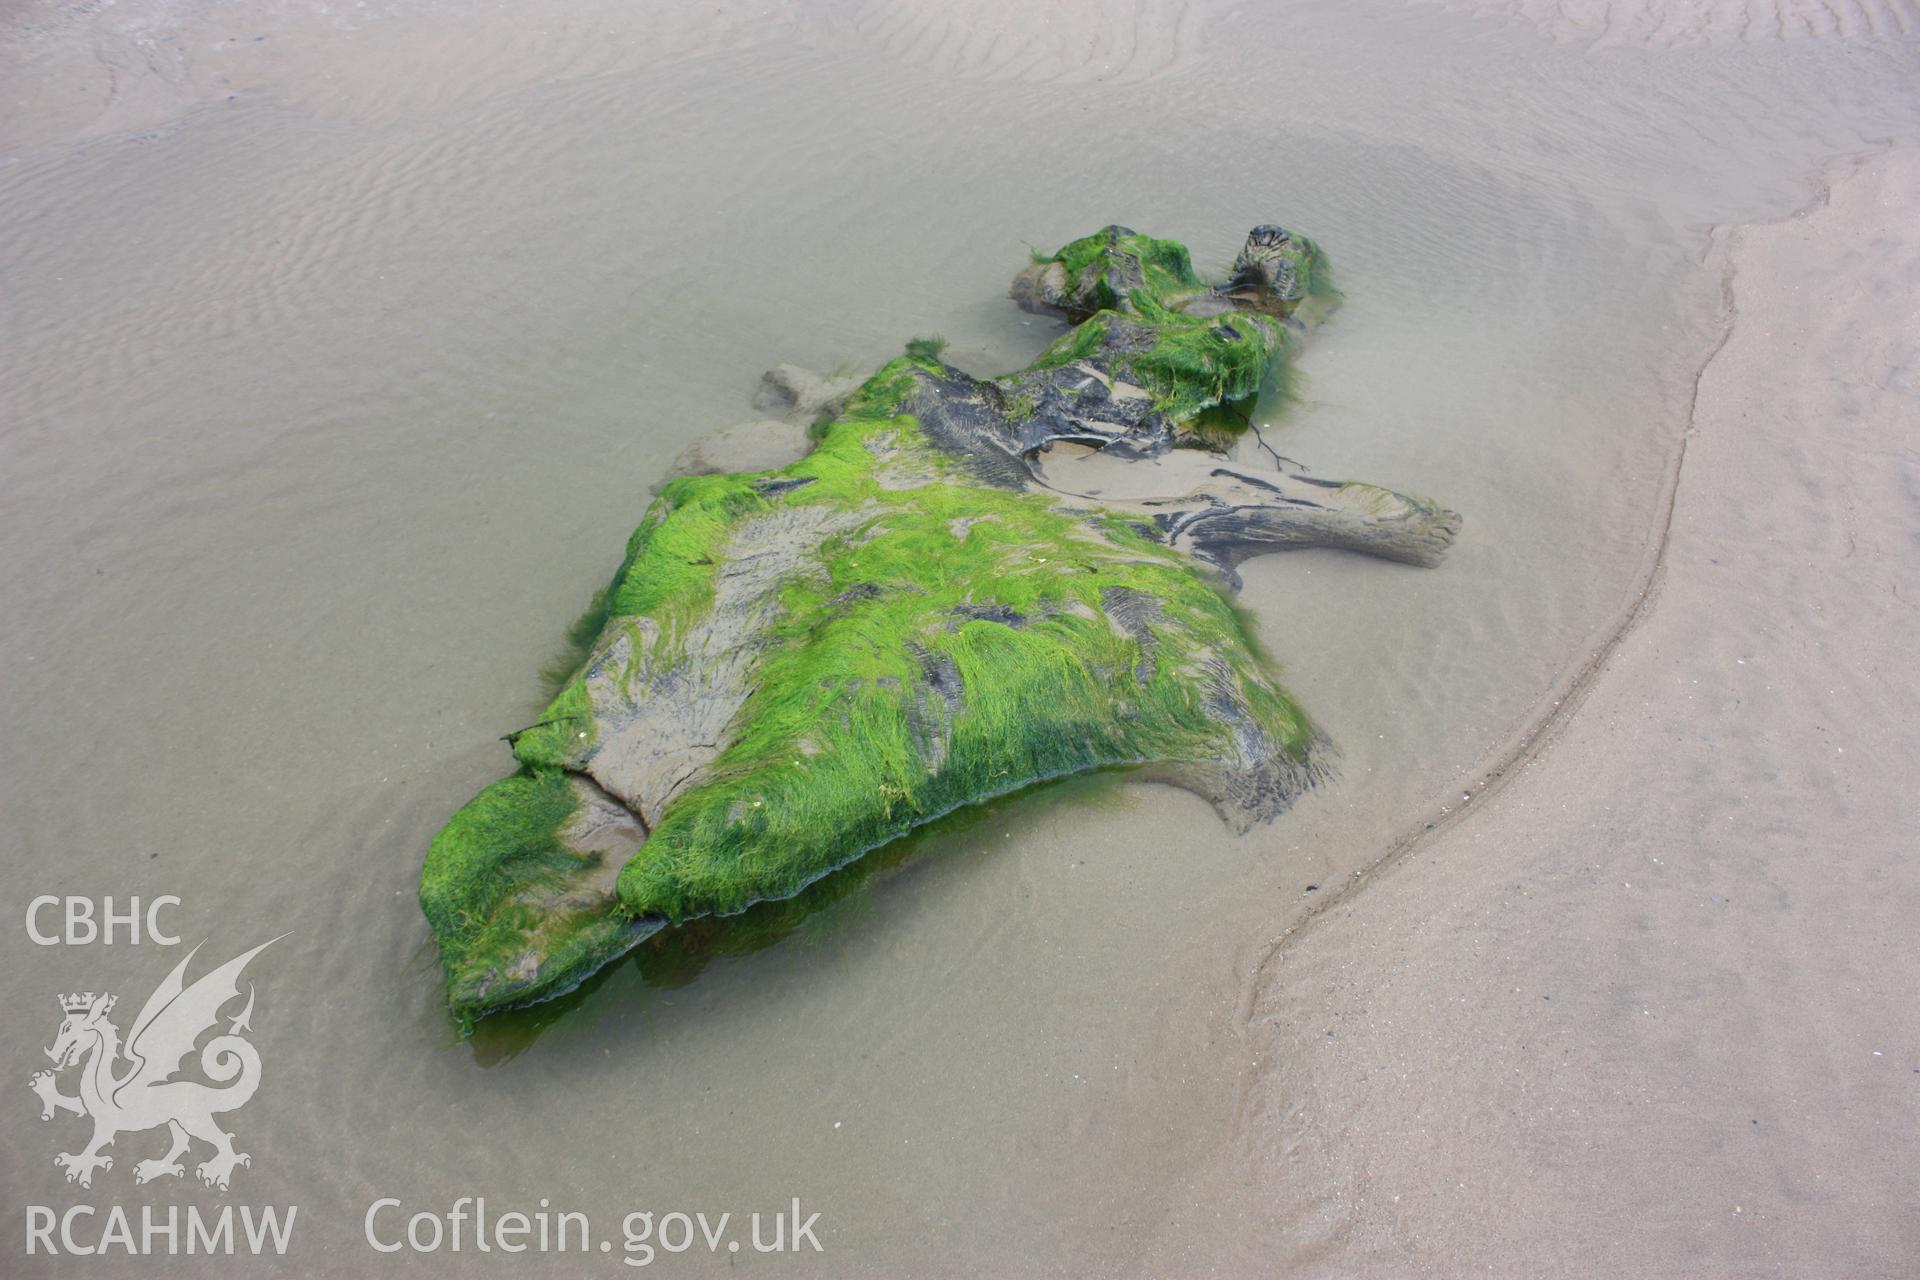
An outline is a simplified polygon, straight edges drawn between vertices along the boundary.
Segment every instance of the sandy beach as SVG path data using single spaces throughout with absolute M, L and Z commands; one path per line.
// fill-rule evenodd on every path
M 350 0 L 19 0 L 0 4 L 0 973 L 0 1275 L 321 1276 L 625 1273 L 627 1214 L 817 1210 L 820 1254 L 673 1253 L 670 1275 L 1910 1276 L 1920 1270 L 1915 822 L 1920 703 L 1914 688 L 1920 335 L 1920 11 L 1913 0 L 1082 0 L 954 6 L 934 0 Z M 674 469 L 754 466 L 801 430 L 754 418 L 761 372 L 784 362 L 863 376 L 927 334 L 969 375 L 1023 368 L 1066 329 L 1007 300 L 1015 271 L 1111 222 L 1181 240 L 1215 280 L 1254 226 L 1279 221 L 1325 246 L 1345 302 L 1299 349 L 1297 397 L 1253 406 L 1272 458 L 1434 499 L 1465 522 L 1435 569 L 1310 548 L 1242 564 L 1237 601 L 1330 748 L 1332 771 L 1277 820 L 1237 835 L 1196 795 L 1133 778 L 1080 779 L 993 802 L 820 883 L 825 892 L 643 946 L 565 998 L 460 1034 L 417 895 L 428 844 L 461 804 L 513 766 L 504 738 L 543 716 L 546 667 Z M 87 1132 L 28 1093 L 74 993 L 114 992 L 126 1021 L 196 942 L 196 969 L 264 942 L 250 1031 L 266 1074 L 232 1127 L 252 1158 L 226 1191 L 134 1172 L 163 1140 L 129 1133 L 90 1188 L 54 1163 Z M 102 1257 L 30 1242 L 28 1212 L 297 1206 L 285 1255 Z M 416 1212 L 578 1210 L 612 1256 L 377 1250 L 364 1216 L 383 1197 Z M 162 900 L 178 944 L 98 946 L 29 937 L 31 902 Z
M 1914 1135 L 1920 1131 L 1920 953 L 1912 943 L 1920 889 L 1914 842 L 1920 707 L 1915 691 L 1920 389 L 1920 154 L 1899 150 L 1844 164 L 1816 205 L 1782 222 L 1736 228 L 1724 239 L 1728 337 L 1703 370 L 1658 569 L 1612 645 L 1515 767 L 1260 960 L 1250 992 L 1249 1043 L 1269 1066 L 1252 1080 L 1250 1142 L 1261 1177 L 1265 1256 L 1290 1275 L 1907 1276 L 1920 1256 Z

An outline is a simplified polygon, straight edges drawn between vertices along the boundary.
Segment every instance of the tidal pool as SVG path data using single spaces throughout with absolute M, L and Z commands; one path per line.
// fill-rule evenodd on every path
M 973 1269 L 1114 1270 L 1197 1219 L 1172 1212 L 1193 1169 L 1236 1161 L 1247 1054 L 1236 1033 L 1247 957 L 1464 789 L 1533 722 L 1621 610 L 1653 541 L 1696 373 L 1726 324 L 1715 226 L 1783 215 L 1807 202 L 1823 163 L 1916 135 L 1915 44 L 1900 29 L 1593 26 L 1568 7 L 1313 2 L 1267 6 L 1087 3 L 959 17 L 929 5 L 718 6 L 712 15 L 588 8 L 568 20 L 449 4 L 349 17 L 308 5 L 129 10 L 9 28 L 18 85 L 0 159 L 1 862 L 15 923 L 35 895 L 178 895 L 175 930 L 215 962 L 290 929 L 250 970 L 265 1083 L 231 1123 L 254 1158 L 232 1196 L 302 1208 L 286 1274 L 364 1274 L 369 1203 L 555 1202 L 611 1225 L 632 1209 L 744 1211 L 800 1199 L 820 1214 L 821 1268 L 897 1276 Z M 415 887 L 432 832 L 509 761 L 499 737 L 539 714 L 541 667 L 608 572 L 671 459 L 710 430 L 745 418 L 759 372 L 780 361 L 870 369 L 930 331 L 973 373 L 1019 368 L 1060 331 L 1003 296 L 1023 256 L 1113 221 L 1181 239 L 1214 271 L 1261 221 L 1298 227 L 1328 248 L 1347 304 L 1302 350 L 1306 402 L 1264 429 L 1274 447 L 1325 472 L 1438 495 L 1470 517 L 1442 572 L 1311 551 L 1249 563 L 1242 595 L 1293 692 L 1340 748 L 1339 775 L 1275 824 L 1236 838 L 1191 794 L 1111 777 L 1037 790 L 960 815 L 789 902 L 643 948 L 572 996 L 462 1038 L 448 1018 Z M 132 1009 L 179 957 L 163 948 L 36 947 L 14 926 L 4 979 L 17 1104 L 0 1112 L 7 1202 L 64 1205 L 75 1197 L 52 1164 L 77 1122 L 42 1125 L 23 1084 L 58 1024 L 57 992 L 114 989 Z M 91 1192 L 129 1201 L 138 1150 Z M 192 1181 L 138 1192 L 158 1203 L 197 1203 Z M 0 1240 L 18 1257 L 25 1223 L 9 1213 Z M 696 1247 L 682 1269 L 729 1265 Z

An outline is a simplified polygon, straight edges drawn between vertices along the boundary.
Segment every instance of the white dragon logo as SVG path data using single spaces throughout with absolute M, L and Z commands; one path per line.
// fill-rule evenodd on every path
M 122 1053 L 119 1031 L 107 1018 L 117 1000 L 112 994 L 85 992 L 60 997 L 65 1017 L 53 1045 L 46 1052 L 55 1069 L 34 1073 L 29 1083 L 43 1103 L 43 1121 L 64 1110 L 94 1119 L 93 1137 L 82 1152 L 54 1156 L 69 1181 L 90 1188 L 95 1169 L 111 1170 L 113 1158 L 100 1153 L 121 1134 L 168 1126 L 172 1146 L 162 1158 L 137 1162 L 135 1183 L 184 1173 L 180 1160 L 195 1138 L 214 1146 L 214 1156 L 196 1167 L 204 1184 L 226 1190 L 235 1167 L 252 1163 L 213 1119 L 216 1114 L 237 1110 L 252 1098 L 262 1077 L 258 1052 L 239 1033 L 250 1028 L 255 995 L 249 984 L 246 1006 L 230 1022 L 228 1033 L 209 1040 L 199 1055 L 203 1074 L 225 1087 L 216 1088 L 194 1080 L 171 1080 L 202 1033 L 218 1024 L 220 1008 L 239 995 L 238 978 L 245 965 L 277 937 L 241 955 L 186 986 L 182 977 L 198 946 L 185 957 L 149 997 L 132 1026 L 125 1043 L 126 1070 L 115 1072 Z M 83 1061 L 78 1098 L 59 1093 L 54 1074 Z

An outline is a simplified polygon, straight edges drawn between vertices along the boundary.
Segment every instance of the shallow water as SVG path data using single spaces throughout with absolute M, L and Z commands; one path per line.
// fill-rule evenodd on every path
M 465 1194 L 528 1210 L 542 1197 L 612 1227 L 627 1210 L 817 1208 L 827 1267 L 934 1272 L 1020 1258 L 1063 1269 L 1124 1265 L 1153 1236 L 1243 1231 L 1179 1200 L 1187 1169 L 1234 1159 L 1246 1057 L 1234 1030 L 1248 956 L 1473 777 L 1617 614 L 1649 542 L 1696 371 L 1722 329 L 1710 227 L 1788 213 L 1828 158 L 1916 135 L 1916 47 L 1896 24 L 1737 39 L 1706 21 L 1686 40 L 1532 14 L 1469 16 L 1459 6 L 1309 3 L 1283 6 L 1102 6 L 999 15 L 995 40 L 908 5 L 717 13 L 711 27 L 613 10 L 560 35 L 532 23 L 523 48 L 498 16 L 447 32 L 331 24 L 307 9 L 243 11 L 250 26 L 311 45 L 250 69 L 231 101 L 185 73 L 137 131 L 61 139 L 84 127 L 31 99 L 0 162 L 0 660 L 6 673 L 0 761 L 9 919 L 35 894 L 179 894 L 178 932 L 216 961 L 291 929 L 255 966 L 264 1088 L 231 1122 L 255 1158 L 226 1200 L 302 1206 L 290 1270 L 356 1274 L 370 1264 L 360 1218 L 376 1195 L 436 1209 Z M 1188 794 L 1133 782 L 1041 789 L 957 823 L 811 911 L 669 955 L 647 948 L 569 1000 L 463 1042 L 444 1018 L 414 883 L 432 831 L 509 760 L 499 735 L 537 716 L 541 667 L 618 554 L 669 460 L 708 430 L 744 418 L 757 373 L 774 363 L 872 366 L 930 330 L 971 370 L 1020 366 L 1056 332 L 1002 298 L 1024 256 L 1115 220 L 1189 242 L 1202 268 L 1225 264 L 1252 223 L 1297 225 L 1328 247 L 1349 301 L 1303 354 L 1309 398 L 1265 438 L 1318 473 L 1432 494 L 1467 517 L 1460 544 L 1434 572 L 1312 551 L 1250 563 L 1243 594 L 1299 697 L 1341 748 L 1341 777 L 1273 826 L 1236 840 Z M 13 1078 L 42 1066 L 62 990 L 111 988 L 139 1000 L 178 956 L 155 949 L 33 947 L 15 924 L 4 983 Z M 1 1115 L 7 1204 L 222 1202 L 191 1184 L 133 1189 L 127 1168 L 160 1140 L 130 1137 L 90 1195 L 64 1185 L 49 1157 L 78 1137 L 19 1088 Z M 0 1229 L 19 1258 L 21 1215 Z

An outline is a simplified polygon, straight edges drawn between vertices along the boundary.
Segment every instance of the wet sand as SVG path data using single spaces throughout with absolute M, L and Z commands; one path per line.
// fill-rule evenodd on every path
M 1916 692 L 1920 456 L 1920 153 L 1902 150 L 1846 166 L 1818 206 L 1783 222 L 1740 228 L 1726 240 L 1729 337 L 1702 372 L 1668 533 L 1654 578 L 1617 640 L 1518 767 L 1260 959 L 1250 992 L 1247 1042 L 1264 1064 L 1249 1086 L 1249 1151 L 1259 1175 L 1260 1258 L 1301 1275 L 1911 1275 L 1920 1253 L 1920 1041 L 1916 763 L 1920 761 L 1920 700 Z

